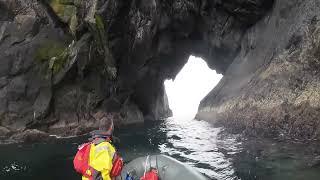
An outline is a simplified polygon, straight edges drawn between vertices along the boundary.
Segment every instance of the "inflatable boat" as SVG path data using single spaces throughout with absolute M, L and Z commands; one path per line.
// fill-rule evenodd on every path
M 141 177 L 145 176 L 146 172 L 150 172 L 152 170 L 156 170 L 159 180 L 207 180 L 207 178 L 203 175 L 194 169 L 189 166 L 182 163 L 170 157 L 163 155 L 155 155 L 151 156 L 141 157 L 133 160 L 124 166 L 121 175 L 121 179 L 125 180 L 127 179 L 140 180 Z

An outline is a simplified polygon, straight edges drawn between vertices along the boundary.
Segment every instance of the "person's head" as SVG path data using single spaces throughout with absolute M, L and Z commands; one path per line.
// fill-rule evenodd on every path
M 104 131 L 107 135 L 111 136 L 113 134 L 114 126 L 112 117 L 104 116 L 100 119 L 99 124 L 99 130 Z

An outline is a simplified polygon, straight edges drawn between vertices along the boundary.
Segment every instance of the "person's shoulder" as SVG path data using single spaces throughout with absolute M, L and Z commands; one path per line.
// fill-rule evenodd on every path
M 114 151 L 116 151 L 116 150 L 114 146 L 111 142 L 107 141 L 105 141 L 104 144 L 106 146 L 108 146 L 108 148 Z
M 113 147 L 112 143 L 108 141 L 105 141 L 100 143 L 99 142 L 98 146 L 104 146 Z

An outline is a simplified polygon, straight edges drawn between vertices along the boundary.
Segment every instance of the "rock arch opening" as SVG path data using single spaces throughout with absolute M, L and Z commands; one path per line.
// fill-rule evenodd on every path
M 188 61 L 181 70 L 178 74 L 174 80 L 166 80 L 164 83 L 165 87 L 168 97 L 170 107 L 173 112 L 173 116 L 176 118 L 191 119 L 195 117 L 200 101 L 216 86 L 223 76 L 219 74 L 214 70 L 210 69 L 207 64 L 203 59 L 194 56 L 190 56 Z
M 238 74 L 250 68 L 249 75 L 258 68 L 269 55 L 261 56 L 266 49 L 269 42 L 271 48 L 267 52 L 282 48 L 274 48 L 273 38 L 260 39 L 259 30 L 264 28 L 263 24 L 257 22 L 266 16 L 271 9 L 274 1 L 261 0 L 227 1 L 192 1 L 188 0 L 160 1 L 142 1 L 137 3 L 123 0 L 111 0 L 104 3 L 96 1 L 77 5 L 72 3 L 61 4 L 56 1 L 46 5 L 35 1 L 28 3 L 13 3 L 9 0 L 4 0 L 0 5 L 0 23 L 0 92 L 0 126 L 16 129 L 42 129 L 46 132 L 65 135 L 82 134 L 95 127 L 96 118 L 91 118 L 101 112 L 106 113 L 115 113 L 120 117 L 118 121 L 120 125 L 132 124 L 149 120 L 156 120 L 164 118 L 171 114 L 164 89 L 164 80 L 174 78 L 186 62 L 190 54 L 200 56 L 205 59 L 209 67 L 225 75 L 224 84 L 233 84 Z M 201 104 L 206 109 L 211 108 L 212 102 L 217 102 L 217 107 L 221 99 L 214 99 L 217 92 L 213 91 Z M 232 91 L 231 95 L 226 93 L 217 97 L 223 97 L 236 94 Z M 243 82 L 243 87 L 247 81 L 237 78 L 237 82 Z M 221 82 L 222 93 L 227 88 Z M 54 6 L 64 7 L 58 10 Z M 272 31 L 265 34 L 277 34 Z

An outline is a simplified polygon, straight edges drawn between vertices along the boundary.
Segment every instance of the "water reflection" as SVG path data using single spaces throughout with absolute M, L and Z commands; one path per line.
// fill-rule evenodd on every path
M 2 172 L 2 173 L 6 173 L 6 174 L 19 172 L 19 173 L 23 172 L 27 170 L 27 166 L 23 164 L 19 164 L 18 162 L 12 162 L 11 164 L 3 167 Z
M 237 135 L 231 135 L 228 137 L 222 139 L 219 135 L 222 129 L 220 128 L 215 128 L 210 124 L 203 121 L 174 119 L 170 118 L 166 123 L 167 134 L 168 138 L 167 142 L 159 146 L 161 152 L 169 155 L 193 166 L 201 172 L 213 178 L 220 179 L 232 179 L 236 178 L 234 169 L 230 158 L 227 158 L 221 151 L 221 149 L 228 153 L 233 154 L 241 151 L 240 147 L 241 143 L 236 142 Z
M 317 142 L 291 143 L 283 141 L 259 138 L 247 138 L 242 140 L 243 142 L 243 151 L 233 156 L 233 163 L 236 168 L 236 172 L 237 176 L 247 180 L 257 180 L 255 179 L 264 180 L 281 180 L 285 179 L 296 180 L 316 180 L 320 179 L 320 148 Z
M 235 135 L 229 134 L 220 128 L 216 128 L 207 122 L 191 120 L 184 120 L 171 118 L 163 122 L 152 123 L 139 127 L 130 127 L 121 130 L 117 130 L 117 136 L 122 140 L 118 145 L 121 153 L 127 162 L 137 157 L 152 154 L 164 153 L 190 165 L 213 179 L 232 180 L 238 179 L 249 180 L 280 180 L 284 179 L 303 180 L 316 180 L 320 179 L 320 147 L 313 144 L 294 144 L 276 141 L 275 140 L 254 138 L 250 139 L 245 139 L 239 135 Z M 46 180 L 64 179 L 73 180 L 79 180 L 80 176 L 76 174 L 73 169 L 72 160 L 78 145 L 86 141 L 87 137 L 78 137 L 80 138 L 64 139 L 50 143 L 11 145 L 0 145 L 0 179 L 13 180 L 19 179 Z

